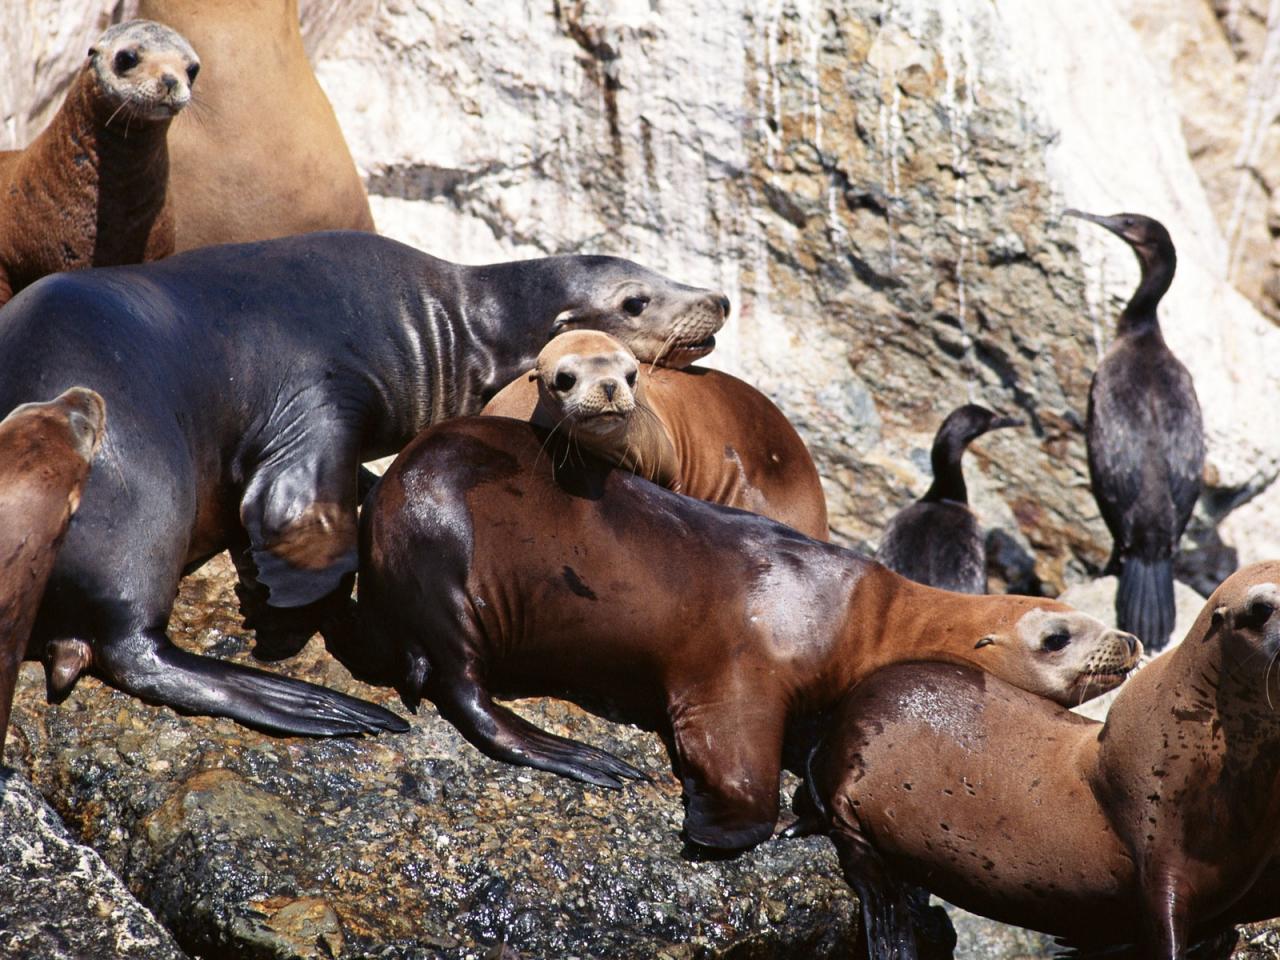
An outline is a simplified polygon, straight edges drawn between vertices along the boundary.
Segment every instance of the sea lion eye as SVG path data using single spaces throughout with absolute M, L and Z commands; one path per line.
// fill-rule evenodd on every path
M 186 72 L 187 74 L 189 84 L 193 84 L 200 69 L 200 65 L 197 63 L 193 63 L 188 67 Z
M 576 384 L 576 376 L 567 372 L 560 372 L 556 375 L 553 386 L 557 391 L 564 392 L 569 390 Z
M 634 388 L 637 377 L 637 371 L 633 370 L 628 372 L 625 378 L 628 387 Z
M 1059 632 L 1050 635 L 1044 639 L 1043 646 L 1047 651 L 1056 652 L 1062 650 L 1070 643 L 1071 639 L 1070 634 L 1063 632 Z
M 114 68 L 117 73 L 124 73 L 136 67 L 140 61 L 138 55 L 135 50 L 125 49 L 119 51 L 115 56 L 113 63 Z
M 633 296 L 625 299 L 622 304 L 622 310 L 629 315 L 634 317 L 638 316 L 643 312 L 650 302 L 650 298 L 646 296 Z
M 1275 611 L 1274 605 L 1264 600 L 1257 600 L 1250 605 L 1246 616 L 1248 622 L 1242 625 L 1256 628 L 1262 626 L 1272 615 Z

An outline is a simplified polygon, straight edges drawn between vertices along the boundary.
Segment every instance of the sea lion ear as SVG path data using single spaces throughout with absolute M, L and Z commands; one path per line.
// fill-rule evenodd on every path
M 90 58 L 97 56 L 99 52 L 95 46 L 91 46 L 86 54 Z
M 1226 621 L 1228 611 L 1226 607 L 1220 605 L 1214 609 L 1211 618 L 1210 629 L 1205 633 L 1204 640 L 1208 640 L 1216 631 L 1224 626 Z
M 996 638 L 992 634 L 979 639 L 975 645 L 974 649 L 980 649 L 988 645 L 992 645 L 996 642 Z
M 563 331 L 565 327 L 577 319 L 572 309 L 568 309 L 561 312 L 552 322 L 550 336 L 553 337 Z

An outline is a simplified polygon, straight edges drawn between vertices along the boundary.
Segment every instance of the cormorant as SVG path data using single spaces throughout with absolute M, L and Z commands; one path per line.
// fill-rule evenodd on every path
M 1136 634 L 1148 652 L 1165 647 L 1175 623 L 1172 563 L 1181 536 L 1200 493 L 1204 458 L 1202 418 L 1191 375 L 1165 344 L 1157 317 L 1157 305 L 1172 282 L 1176 266 L 1175 248 L 1165 227 L 1155 219 L 1128 212 L 1106 217 L 1069 210 L 1065 213 L 1089 220 L 1110 230 L 1131 245 L 1141 265 L 1141 282 L 1117 322 L 1115 339 L 1097 368 L 1090 387 L 1086 435 L 1092 491 L 1115 543 L 1107 572 L 1120 576 L 1115 606 L 1118 628 Z
M 949 414 L 938 429 L 931 452 L 934 481 L 923 497 L 894 516 L 887 526 L 876 554 L 876 560 L 910 580 L 953 591 L 977 594 L 986 593 L 986 554 L 984 534 L 967 503 L 967 492 L 960 461 L 970 441 L 993 429 L 1023 425 L 1020 419 L 1004 417 L 976 404 L 965 404 Z

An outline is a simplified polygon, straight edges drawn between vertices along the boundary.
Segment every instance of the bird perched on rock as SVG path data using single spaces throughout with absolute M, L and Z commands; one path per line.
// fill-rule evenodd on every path
M 1156 308 L 1171 284 L 1176 268 L 1175 249 L 1166 227 L 1149 217 L 1128 212 L 1106 217 L 1069 210 L 1067 214 L 1095 222 L 1119 236 L 1134 250 L 1141 268 L 1140 284 L 1118 319 L 1115 339 L 1097 368 L 1090 387 L 1086 435 L 1092 491 L 1115 543 L 1107 572 L 1119 575 L 1116 610 L 1118 628 L 1136 634 L 1150 653 L 1165 647 L 1175 623 L 1172 560 L 1201 489 L 1204 449 L 1201 413 L 1191 375 L 1163 341 Z
M 986 554 L 984 534 L 967 502 L 967 491 L 961 465 L 962 457 L 970 442 L 993 429 L 1023 425 L 1023 420 L 1002 416 L 976 404 L 964 404 L 948 415 L 937 431 L 930 455 L 935 480 L 923 497 L 894 516 L 886 528 L 875 558 L 892 570 L 915 581 L 948 590 L 977 594 L 986 593 Z

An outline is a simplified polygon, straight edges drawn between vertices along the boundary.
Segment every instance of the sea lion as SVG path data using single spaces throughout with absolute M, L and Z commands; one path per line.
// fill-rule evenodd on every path
M 629 261 L 605 257 L 557 257 L 480 267 L 458 267 L 371 233 L 335 232 L 195 250 L 151 264 L 54 275 L 31 286 L 6 306 L 0 327 L 0 412 L 32 393 L 85 382 L 104 396 L 114 421 L 55 571 L 34 632 L 33 651 L 45 656 L 53 698 L 64 697 L 87 660 L 98 677 L 126 692 L 191 713 L 225 716 L 272 732 L 326 735 L 405 727 L 393 714 L 320 688 L 179 651 L 164 633 L 181 574 L 229 546 L 240 574 L 242 608 L 270 655 L 292 652 L 345 605 L 356 566 L 357 466 L 362 460 L 393 453 L 432 420 L 473 411 L 532 361 L 553 330 L 590 322 L 612 330 L 648 359 L 692 359 L 710 350 L 728 305 L 721 295 L 674 283 Z M 627 302 L 642 295 L 646 306 L 633 316 Z
M 575 461 L 545 429 L 509 418 L 481 417 L 449 421 L 425 431 L 402 452 L 366 500 L 361 517 L 358 647 L 345 653 L 395 685 L 412 709 L 424 694 L 464 736 L 488 755 L 612 788 L 642 773 L 601 750 L 542 732 L 491 700 L 492 695 L 564 694 L 605 700 L 636 722 L 654 723 L 668 735 L 686 796 L 685 835 L 693 844 L 732 851 L 767 839 L 775 825 L 785 733 L 798 730 L 875 667 L 902 659 L 938 659 L 971 663 L 1061 702 L 1076 702 L 1096 673 L 1103 687 L 1136 657 L 1136 641 L 1065 605 L 1039 598 L 954 595 L 907 581 L 866 558 L 763 517 L 676 494 L 594 458 Z
M 19 667 L 24 655 L 36 612 L 61 541 L 80 500 L 81 490 L 104 431 L 105 409 L 101 397 L 89 390 L 74 387 L 48 403 L 27 403 L 16 408 L 0 422 L 0 676 L 0 761 L 3 750 Z
M 1132 247 L 1141 265 L 1141 282 L 1117 322 L 1116 337 L 1097 368 L 1090 386 L 1086 431 L 1091 487 L 1115 545 L 1105 573 L 1119 575 L 1115 612 L 1119 627 L 1137 634 L 1152 654 L 1163 648 L 1174 628 L 1173 556 L 1200 493 L 1205 454 L 1201 413 L 1192 377 L 1163 341 L 1156 307 L 1172 283 L 1176 266 L 1176 252 L 1166 227 L 1150 217 L 1125 212 L 1108 218 L 1068 209 L 1067 214 L 1094 222 L 1113 232 Z
M 190 44 L 173 29 L 147 20 L 133 20 L 108 28 L 93 45 L 62 106 L 47 128 L 24 150 L 0 153 L 0 305 L 41 276 L 64 270 L 142 262 L 162 258 L 174 250 L 173 219 L 166 202 L 169 168 L 166 136 L 172 119 L 188 104 L 200 63 Z
M 952 411 L 938 428 L 930 455 L 934 479 L 928 491 L 918 500 L 895 515 L 887 525 L 876 553 L 877 560 L 896 572 L 915 581 L 957 592 L 986 593 L 987 586 L 985 535 L 968 503 L 961 461 L 970 442 L 991 430 L 1024 425 L 1021 419 L 1001 416 L 976 404 L 965 404 Z
M 1136 942 L 1149 957 L 1183 958 L 1192 944 L 1228 932 L 1231 925 L 1280 915 L 1280 680 L 1273 668 L 1280 649 L 1280 563 L 1270 561 L 1240 570 L 1215 590 L 1181 645 L 1156 658 L 1122 686 L 1105 724 L 1090 721 L 965 666 L 917 664 L 886 669 L 867 679 L 840 705 L 810 766 L 811 798 L 823 812 L 847 876 L 862 896 L 874 956 L 912 956 L 911 930 L 892 914 L 900 882 L 918 883 L 970 911 L 1059 936 L 1083 951 Z
M 829 539 L 826 504 L 817 470 L 805 445 L 788 420 L 767 397 L 743 381 L 718 371 L 693 366 L 677 370 L 640 365 L 627 347 L 603 332 L 582 330 L 555 337 L 540 351 L 534 371 L 515 379 L 487 404 L 481 414 L 508 416 L 565 432 L 572 444 L 687 496 L 744 509 L 776 519 L 818 540 Z
M 171 199 L 176 231 L 177 251 L 220 243 L 244 242 L 329 229 L 375 230 L 366 193 L 332 108 L 309 64 L 300 33 L 297 0 L 140 0 L 139 13 L 177 28 L 201 50 L 207 61 L 197 108 L 174 124 L 169 135 Z

